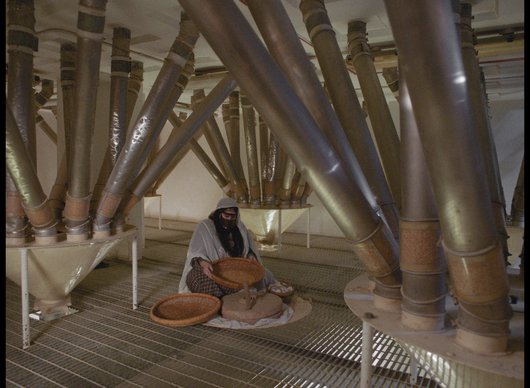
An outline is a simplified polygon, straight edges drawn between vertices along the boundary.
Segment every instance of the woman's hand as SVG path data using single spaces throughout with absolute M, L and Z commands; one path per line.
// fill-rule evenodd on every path
M 213 268 L 210 262 L 209 262 L 205 260 L 200 260 L 199 263 L 201 267 L 203 272 L 207 277 L 211 279 L 212 278 L 212 274 Z

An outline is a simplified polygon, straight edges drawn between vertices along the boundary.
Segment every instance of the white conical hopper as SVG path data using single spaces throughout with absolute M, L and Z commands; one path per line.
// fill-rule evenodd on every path
M 108 237 L 76 242 L 63 241 L 48 245 L 37 245 L 30 243 L 23 246 L 6 246 L 6 277 L 21 287 L 21 249 L 27 249 L 27 279 L 28 292 L 35 297 L 34 309 L 40 311 L 40 320 L 51 320 L 71 313 L 70 302 L 70 293 L 106 256 L 112 248 L 124 239 L 136 234 L 136 228 L 128 225 L 124 232 Z
M 310 209 L 311 205 L 305 205 L 307 206 L 296 208 L 239 208 L 241 220 L 249 230 L 253 232 L 261 249 L 266 250 L 273 250 L 278 248 L 280 235 L 287 229 L 300 217 Z

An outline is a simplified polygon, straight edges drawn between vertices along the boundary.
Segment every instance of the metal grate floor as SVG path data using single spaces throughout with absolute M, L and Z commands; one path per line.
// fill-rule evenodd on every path
M 327 387 L 354 387 L 359 385 L 360 372 L 362 323 L 344 303 L 343 290 L 346 284 L 363 271 L 360 264 L 343 240 L 324 237 L 312 238 L 312 248 L 306 249 L 303 237 L 289 233 L 282 236 L 282 249 L 276 252 L 263 252 L 265 265 L 281 280 L 288 280 L 294 284 L 299 296 L 312 302 L 312 312 L 297 322 L 278 327 L 250 330 L 231 330 L 199 325 L 172 329 L 153 323 L 149 318 L 149 309 L 160 298 L 176 292 L 191 232 L 145 227 L 146 243 L 138 270 L 138 299 L 141 307 L 134 312 L 131 307 L 131 267 L 129 261 L 105 260 L 107 267 L 94 270 L 71 294 L 72 304 L 80 312 L 51 322 L 31 321 L 31 347 L 22 350 L 20 288 L 6 278 L 6 387 Z M 416 384 L 409 383 L 409 355 L 388 336 L 375 332 L 372 387 L 439 387 L 421 368 Z

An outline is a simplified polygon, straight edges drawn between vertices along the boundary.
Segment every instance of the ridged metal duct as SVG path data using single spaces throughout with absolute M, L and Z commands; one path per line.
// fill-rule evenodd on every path
M 446 264 L 442 249 L 438 242 L 440 238 L 440 227 L 429 174 L 410 99 L 406 81 L 402 77 L 399 81 L 400 87 L 400 135 L 402 205 L 400 219 L 400 267 L 403 275 L 401 321 L 405 326 L 418 330 L 443 330 L 445 321 L 445 301 L 447 292 L 446 279 Z
M 130 63 L 130 70 L 128 83 L 127 96 L 127 111 L 125 127 L 128 133 L 129 126 L 141 87 L 142 87 L 143 77 L 143 63 L 139 61 L 133 60 Z
M 244 130 L 246 150 L 248 170 L 249 198 L 249 203 L 251 208 L 259 208 L 261 203 L 261 190 L 259 176 L 258 154 L 257 145 L 255 112 L 247 97 L 244 93 L 241 93 L 241 104 L 243 116 Z
M 443 236 L 442 242 L 446 255 L 453 290 L 459 304 L 456 334 L 456 342 L 479 353 L 504 352 L 507 345 L 509 321 L 512 313 L 508 300 L 509 285 L 505 270 L 502 248 L 498 241 L 483 159 L 473 131 L 473 114 L 468 92 L 460 45 L 454 22 L 454 14 L 450 3 L 445 1 L 421 1 L 385 0 L 387 12 L 400 57 L 400 68 L 407 83 L 432 183 Z
M 358 20 L 348 22 L 348 46 L 352 60 L 367 108 L 368 114 L 384 171 L 392 193 L 393 198 L 399 210 L 401 206 L 400 171 L 399 138 L 382 89 L 379 80 L 367 42 L 366 31 L 366 23 Z
M 64 150 L 65 156 L 66 168 L 65 172 L 68 174 L 68 170 L 71 169 L 71 159 L 72 139 L 71 141 L 73 121 L 75 114 L 75 98 L 74 94 L 75 84 L 75 70 L 77 51 L 76 44 L 68 42 L 61 44 L 60 53 L 60 64 L 61 68 L 60 75 L 60 80 L 62 95 L 62 102 L 64 137 L 65 146 Z M 66 183 L 66 178 L 64 182 Z
M 269 144 L 269 130 L 267 126 L 262 117 L 258 114 L 259 149 L 260 151 L 260 170 L 261 192 L 261 197 L 262 203 L 264 200 L 264 176 L 266 168 L 267 163 L 267 159 Z
M 523 156 L 516 185 L 514 190 L 511 207 L 510 217 L 511 221 L 511 225 L 516 226 L 524 227 L 524 156 Z
M 37 51 L 38 41 L 34 31 L 35 21 L 33 0 L 9 0 L 7 7 L 7 43 L 8 63 L 7 86 L 7 103 L 13 115 L 15 122 L 32 164 L 36 165 L 36 145 L 35 114 L 33 98 L 33 52 Z M 11 176 L 6 169 L 6 236 L 13 241 L 23 243 L 29 233 L 27 219 L 21 203 L 22 199 Z
M 273 207 L 276 205 L 276 193 L 275 189 L 276 183 L 275 179 L 278 175 L 277 171 L 280 160 L 280 146 L 273 133 L 271 133 L 270 136 L 268 149 L 266 163 L 262 172 L 262 181 L 263 195 L 262 202 L 264 206 Z
M 194 110 L 183 124 L 172 131 L 167 141 L 157 154 L 151 165 L 142 171 L 135 186 L 132 190 L 133 194 L 125 207 L 125 215 L 142 198 L 146 191 L 150 188 L 173 157 L 180 149 L 184 147 L 202 125 L 211 117 L 214 112 L 222 103 L 227 98 L 229 93 L 235 88 L 236 84 L 231 76 L 227 76 L 210 92 Z
M 492 203 L 491 204 L 497 228 L 498 237 L 503 249 L 506 263 L 509 255 L 507 240 L 508 236 L 506 229 L 505 218 L 505 211 L 500 186 L 499 171 L 497 165 L 497 159 L 492 132 L 488 115 L 483 86 L 481 80 L 481 73 L 474 45 L 475 37 L 471 25 L 472 15 L 471 4 L 467 3 L 460 3 L 460 34 L 462 45 L 462 55 L 466 76 L 469 94 L 473 112 L 474 126 L 485 163 L 486 173 Z
M 22 205 L 33 228 L 35 235 L 35 242 L 38 244 L 47 244 L 57 241 L 57 232 L 55 227 L 56 223 L 51 209 L 38 179 L 35 167 L 24 144 L 22 137 L 18 128 L 14 117 L 7 103 L 6 105 L 6 165 L 19 193 L 20 193 Z M 8 242 L 17 242 L 12 240 L 8 240 Z
M 324 77 L 325 83 L 335 110 L 357 159 L 363 170 L 374 197 L 368 195 L 367 190 L 362 189 L 371 206 L 377 211 L 381 210 L 397 242 L 399 234 L 399 224 L 398 207 L 393 199 L 374 143 L 363 112 L 349 74 L 344 64 L 343 58 L 323 2 L 319 0 L 302 0 L 299 5 Z
M 193 23 L 182 12 L 181 17 L 179 34 L 175 40 L 153 85 L 138 115 L 133 129 L 126 142 L 110 175 L 97 208 L 94 224 L 94 229 L 102 233 L 110 233 L 110 225 L 128 185 L 134 180 L 144 161 L 140 160 L 144 154 L 146 158 L 149 152 L 148 145 L 149 141 L 157 137 L 176 103 L 180 94 L 175 86 L 198 38 L 198 33 Z M 173 91 L 175 95 L 169 95 Z
M 68 189 L 66 195 L 64 214 L 67 237 L 71 241 L 87 240 L 90 229 L 89 211 L 91 192 L 90 182 L 91 160 L 91 149 L 95 123 L 97 91 L 105 16 L 106 0 L 80 0 L 79 5 L 77 27 L 77 54 L 75 72 L 75 87 L 74 91 L 75 99 L 75 113 L 73 119 L 71 143 L 69 145 L 71 151 L 68 166 Z
M 252 104 L 264 118 L 282 145 L 286 147 L 294 162 L 315 190 L 329 212 L 348 239 L 352 241 L 354 250 L 363 261 L 369 272 L 375 275 L 377 283 L 375 292 L 381 305 L 389 302 L 392 308 L 399 299 L 400 276 L 397 245 L 389 230 L 375 213 L 357 186 L 353 183 L 344 169 L 340 159 L 319 129 L 306 108 L 291 88 L 280 70 L 238 8 L 233 2 L 220 2 L 213 0 L 198 2 L 187 0 L 179 0 L 183 8 L 188 12 L 218 56 L 237 81 L 238 85 L 246 92 Z M 242 71 L 251 68 L 252 72 Z
M 291 195 L 293 180 L 294 175 L 296 171 L 296 166 L 291 158 L 288 158 L 286 164 L 285 172 L 282 181 L 282 183 L 279 195 L 280 207 L 286 208 L 291 206 Z

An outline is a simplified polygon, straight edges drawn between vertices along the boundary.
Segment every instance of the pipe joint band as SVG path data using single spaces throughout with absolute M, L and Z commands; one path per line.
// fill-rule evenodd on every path
M 110 219 L 115 215 L 117 209 L 122 197 L 121 195 L 117 195 L 105 190 L 104 190 L 101 197 L 100 204 L 96 213 Z
M 78 19 L 77 26 L 78 32 L 87 32 L 96 36 L 99 36 L 103 33 L 105 21 L 105 14 L 103 10 L 103 15 L 97 15 L 86 13 L 86 9 L 84 6 L 82 11 L 82 6 L 80 6 L 78 14 Z
M 125 73 L 127 78 L 131 68 L 130 61 L 126 60 L 120 60 L 112 59 L 111 64 L 111 73 L 114 72 L 120 72 Z
M 70 196 L 67 191 L 66 196 L 64 215 L 67 220 L 78 222 L 76 221 L 85 221 L 89 216 L 89 211 L 91 194 L 85 197 L 81 198 L 75 198 Z
M 438 243 L 440 234 L 438 222 L 409 222 L 400 220 L 400 264 L 402 269 L 414 272 L 440 272 L 445 270 L 445 263 L 442 250 Z
M 33 207 L 23 207 L 29 220 L 33 227 L 38 228 L 45 228 L 54 223 L 55 220 L 51 208 L 46 199 L 40 204 Z
M 38 39 L 32 31 L 27 31 L 27 29 L 19 29 L 14 26 L 11 26 L 8 31 L 7 42 L 9 47 L 22 47 L 31 49 L 31 53 L 38 51 Z

